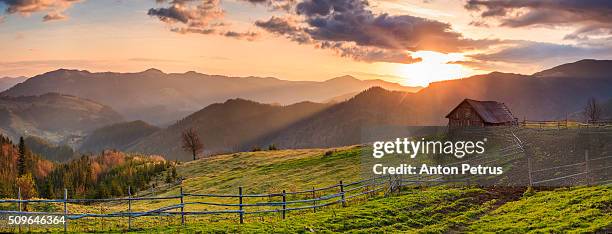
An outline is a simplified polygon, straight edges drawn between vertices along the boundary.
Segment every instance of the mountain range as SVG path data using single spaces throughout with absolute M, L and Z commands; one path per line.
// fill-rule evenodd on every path
M 421 87 L 405 87 L 398 84 L 379 80 L 359 80 L 350 76 L 337 77 L 323 82 L 311 81 L 290 81 L 267 77 L 230 77 L 214 75 L 209 75 L 193 72 L 168 74 L 156 69 L 151 69 L 136 73 L 116 73 L 110 72 L 94 73 L 87 71 L 60 69 L 35 76 L 22 83 L 16 85 L 0 94 L 6 96 L 25 96 L 38 95 L 54 92 L 76 96 L 89 99 L 111 107 L 120 113 L 128 120 L 142 120 L 157 125 L 169 124 L 190 114 L 210 104 L 233 98 L 242 98 L 265 103 L 275 103 L 286 105 L 303 101 L 321 102 L 344 94 L 360 92 L 370 87 L 377 86 L 392 90 L 398 90 L 412 92 L 418 91 Z
M 184 129 L 193 128 L 197 130 L 208 153 L 213 153 L 249 150 L 255 148 L 264 148 L 272 144 L 280 148 L 297 148 L 328 147 L 361 143 L 361 129 L 372 126 L 416 126 L 445 125 L 447 121 L 444 116 L 465 98 L 480 100 L 492 100 L 504 102 L 518 119 L 539 120 L 565 119 L 568 115 L 581 112 L 588 99 L 592 97 L 601 100 L 612 100 L 612 68 L 612 61 L 583 60 L 575 63 L 565 65 L 532 75 L 524 75 L 495 72 L 462 79 L 436 82 L 416 93 L 386 90 L 378 87 L 368 89 L 348 100 L 334 104 L 324 104 L 310 103 L 306 106 L 277 106 L 244 100 L 233 100 L 209 106 L 158 132 L 144 138 L 132 147 L 124 150 L 165 155 L 171 159 L 188 159 L 189 155 L 180 148 L 180 134 Z M 582 68 L 582 67 L 609 67 L 596 73 L 589 69 Z M 279 116 L 283 116 L 282 122 L 275 119 Z
M 65 129 L 90 133 L 79 146 L 82 151 L 96 151 L 109 148 L 127 151 L 164 155 L 169 159 L 189 160 L 190 156 L 180 148 L 181 132 L 190 128 L 195 129 L 202 139 L 206 154 L 249 150 L 268 147 L 291 148 L 329 147 L 361 143 L 361 129 L 371 126 L 393 125 L 402 126 L 417 126 L 446 125 L 445 115 L 463 99 L 492 100 L 505 103 L 518 120 L 558 120 L 578 116 L 589 98 L 596 98 L 608 109 L 612 101 L 612 60 L 582 60 L 574 63 L 565 64 L 530 75 L 494 72 L 455 80 L 436 82 L 416 92 L 411 89 L 407 91 L 397 85 L 382 83 L 401 91 L 394 91 L 385 86 L 368 88 L 364 91 L 348 91 L 365 87 L 364 82 L 350 77 L 342 77 L 322 82 L 283 81 L 271 78 L 245 78 L 213 77 L 195 73 L 167 74 L 154 70 L 138 73 L 109 73 L 109 78 L 104 78 L 102 73 L 91 73 L 84 71 L 60 70 L 34 77 L 4 92 L 3 95 L 27 95 L 61 88 L 55 82 L 92 91 L 87 95 L 98 97 L 100 103 L 107 103 L 114 99 L 126 114 L 131 106 L 148 114 L 146 106 L 165 106 L 156 110 L 155 116 L 178 116 L 178 110 L 188 105 L 173 107 L 172 103 L 201 98 L 203 104 L 237 91 L 238 96 L 206 106 L 163 128 L 158 128 L 141 121 L 121 123 L 121 117 L 110 108 L 96 102 L 88 104 L 99 106 L 98 112 L 92 111 L 85 116 L 108 116 L 102 121 L 79 127 L 68 126 L 64 123 L 51 123 L 34 129 L 47 129 L 55 125 L 57 130 Z M 199 90 L 197 85 L 192 88 L 203 92 L 185 91 L 189 95 L 162 96 L 169 99 L 158 98 L 146 99 L 158 90 L 149 90 L 151 81 L 166 82 L 172 78 L 177 82 L 169 87 L 191 90 L 185 85 L 198 83 L 207 80 L 209 84 L 223 84 L 224 90 Z M 287 104 L 308 97 L 322 102 L 307 101 Z M 334 92 L 332 88 L 343 87 L 351 83 L 356 84 L 350 88 L 343 88 Z M 603 111 L 609 119 L 611 111 L 607 109 Z M 108 82 L 117 84 L 116 88 L 108 87 Z M 199 96 L 192 99 L 181 98 L 190 95 Z M 138 88 L 138 78 L 143 82 L 142 87 Z M 191 109 L 201 102 L 193 101 Z M 25 127 L 31 120 L 21 121 Z M 132 96 L 130 89 L 140 94 Z M 304 90 L 309 90 L 317 94 L 309 94 Z M 3 97 L 10 100 L 19 98 Z M 279 102 L 278 97 L 286 97 Z M 73 96 L 64 96 L 80 100 Z M 257 97 L 249 99 L 243 97 Z

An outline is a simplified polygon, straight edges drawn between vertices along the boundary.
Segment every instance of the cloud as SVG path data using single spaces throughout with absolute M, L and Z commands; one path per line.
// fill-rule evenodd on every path
M 294 18 L 288 17 L 278 17 L 274 16 L 266 21 L 256 21 L 255 25 L 271 33 L 285 37 L 300 44 L 311 44 L 320 49 L 329 49 L 343 57 L 351 58 L 358 61 L 371 62 L 409 63 L 419 62 L 420 59 L 411 57 L 406 51 L 384 49 L 367 46 L 359 46 L 351 42 L 316 40 L 306 31 L 308 29 L 298 25 L 299 23 Z
M 259 20 L 255 22 L 255 25 L 269 32 L 274 34 L 283 36 L 287 38 L 300 44 L 309 44 L 314 42 L 311 37 L 307 32 L 306 34 L 305 28 L 301 27 L 295 19 L 287 17 L 282 17 L 272 16 L 269 20 L 265 21 Z
M 355 0 L 305 0 L 296 6 L 298 14 L 305 16 L 308 27 L 306 31 L 316 40 L 354 42 L 358 45 L 371 46 L 388 49 L 397 49 L 414 51 L 423 50 L 428 50 L 446 53 L 463 51 L 483 48 L 498 42 L 497 40 L 474 40 L 465 38 L 459 33 L 453 31 L 450 24 L 409 15 L 390 15 L 385 13 L 377 14 L 368 9 L 369 5 L 367 1 Z
M 42 12 L 47 13 L 43 17 L 43 21 L 48 21 L 66 19 L 67 17 L 63 12 L 70 7 L 75 3 L 82 1 L 80 0 L 0 0 L 0 3 L 6 5 L 6 14 L 12 14 L 29 15 L 33 13 Z
M 214 27 L 219 26 L 212 21 L 214 21 L 222 18 L 225 12 L 220 8 L 220 4 L 219 0 L 169 0 L 170 7 L 150 8 L 147 15 L 156 17 L 162 21 L 172 25 L 180 24 L 182 26 L 173 26 L 172 31 L 181 32 L 203 32 L 214 31 Z M 158 3 L 165 3 L 165 0 L 157 0 Z
M 384 13 L 376 14 L 369 9 L 369 2 L 362 0 L 304 0 L 296 4 L 294 15 L 282 17 L 273 16 L 266 21 L 260 20 L 255 22 L 255 25 L 273 34 L 280 35 L 301 44 L 315 44 L 318 48 L 331 49 L 345 57 L 349 57 L 362 61 L 375 62 L 413 63 L 421 60 L 410 57 L 408 51 L 428 50 L 446 53 L 467 51 L 486 48 L 494 44 L 500 43 L 500 40 L 476 40 L 465 38 L 459 33 L 453 31 L 450 24 L 409 15 L 392 15 Z
M 526 41 L 516 45 L 516 46 L 506 48 L 496 52 L 487 54 L 479 54 L 468 56 L 479 61 L 486 61 L 512 63 L 525 64 L 546 64 L 550 65 L 559 64 L 586 58 L 593 58 L 608 59 L 612 58 L 612 47 L 605 45 L 599 45 L 595 46 L 591 45 L 584 45 L 580 44 L 576 45 L 566 44 L 558 44 Z
M 150 9 L 147 14 L 150 16 L 156 17 L 161 21 L 171 25 L 170 31 L 182 34 L 196 33 L 199 34 L 215 34 L 238 39 L 245 39 L 251 41 L 256 39 L 258 35 L 256 32 L 238 32 L 226 29 L 228 25 L 223 20 L 225 12 L 220 5 L 220 0 L 156 0 L 156 2 L 162 4 L 167 2 L 170 6 Z
M 325 49 L 330 49 L 334 51 L 343 57 L 351 58 L 358 61 L 371 62 L 381 62 L 396 63 L 407 64 L 419 62 L 422 60 L 419 58 L 413 58 L 408 52 L 404 51 L 391 50 L 360 46 L 357 46 L 349 43 L 335 42 L 321 42 L 316 46 Z
M 586 38 L 590 35 L 607 35 L 612 34 L 612 1 L 602 0 L 596 0 L 592 1 L 584 0 L 558 0 L 554 1 L 550 0 L 514 1 L 506 0 L 470 0 L 466 3 L 465 8 L 472 11 L 480 12 L 480 18 L 491 18 L 496 19 L 500 22 L 500 26 L 513 27 L 538 26 L 564 26 L 571 25 L 580 27 L 576 31 L 566 36 L 566 39 Z
M 249 41 L 252 41 L 258 38 L 259 34 L 255 32 L 240 32 L 230 31 L 226 31 L 223 35 L 227 37 L 229 37 L 239 39 L 245 39 Z
M 51 12 L 43 17 L 43 20 L 44 22 L 56 20 L 62 20 L 67 19 L 67 16 L 62 13 L 58 12 Z

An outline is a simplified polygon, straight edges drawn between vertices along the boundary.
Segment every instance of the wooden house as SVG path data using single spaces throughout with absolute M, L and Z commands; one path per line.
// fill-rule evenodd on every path
M 475 127 L 498 126 L 508 126 L 517 124 L 517 119 L 512 114 L 508 107 L 503 103 L 492 101 L 481 101 L 469 99 L 465 99 L 458 105 L 445 117 L 449 119 L 448 126 L 451 127 Z

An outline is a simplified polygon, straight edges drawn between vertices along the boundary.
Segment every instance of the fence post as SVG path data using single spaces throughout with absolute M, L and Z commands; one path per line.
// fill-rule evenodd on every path
M 132 200 L 131 199 L 131 186 L 128 186 L 128 230 L 131 230 L 132 212 L 131 207 Z
M 181 184 L 180 190 L 180 194 L 181 210 L 181 225 L 184 225 L 185 224 L 184 207 L 184 199 L 183 188 Z
M 18 187 L 18 210 L 21 214 L 22 211 L 21 198 L 21 189 L 22 188 Z M 20 221 L 19 228 L 19 232 L 21 232 L 21 223 Z
M 244 217 L 243 206 L 243 188 L 241 185 L 239 188 L 239 209 L 240 211 L 239 216 L 240 220 L 240 224 L 243 224 L 244 222 L 243 215 Z
M 63 199 L 64 207 L 64 232 L 67 232 L 67 226 L 68 220 L 67 216 L 68 212 L 67 207 L 67 201 L 68 197 L 67 194 L 67 190 L 65 187 L 64 192 L 64 201 Z
M 282 203 L 283 201 L 282 210 L 282 219 L 285 219 L 286 217 L 286 192 L 284 189 L 282 192 Z
M 318 199 L 316 198 L 315 187 L 313 187 L 312 190 L 313 207 L 313 213 L 316 213 L 316 207 L 317 201 L 314 199 Z
M 342 206 L 345 207 L 346 207 L 346 203 L 344 191 L 344 186 L 343 181 L 339 181 L 340 189 L 341 196 Z
M 401 195 L 402 183 L 402 174 L 399 174 L 398 177 L 398 184 L 397 182 L 398 188 L 398 195 Z
M 590 172 L 589 163 L 589 151 L 587 150 L 585 150 L 585 164 L 586 174 L 586 178 L 587 186 L 591 185 L 590 184 L 590 175 L 589 170 Z

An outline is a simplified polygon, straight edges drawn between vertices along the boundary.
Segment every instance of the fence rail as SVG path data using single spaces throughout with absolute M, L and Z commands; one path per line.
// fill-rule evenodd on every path
M 242 194 L 243 188 L 239 187 L 238 194 L 212 194 L 184 193 L 181 186 L 179 195 L 158 197 L 131 197 L 100 199 L 67 199 L 67 189 L 64 199 L 53 199 L 33 200 L 21 199 L 20 194 L 18 199 L 1 199 L 0 203 L 15 203 L 20 210 L 0 210 L 0 214 L 9 215 L 50 215 L 63 216 L 66 221 L 87 218 L 115 218 L 119 217 L 128 218 L 128 229 L 131 229 L 132 218 L 151 216 L 181 216 L 181 223 L 185 224 L 185 216 L 194 215 L 227 214 L 239 214 L 239 223 L 244 223 L 244 214 L 281 213 L 284 220 L 289 211 L 308 210 L 315 212 L 317 209 L 337 204 L 346 205 L 348 199 L 369 195 L 386 190 L 393 192 L 399 187 L 393 187 L 394 179 L 389 176 L 381 176 L 343 184 L 342 180 L 336 184 L 324 187 L 307 190 L 277 193 L 261 194 Z M 125 211 L 102 214 L 92 213 L 71 213 L 66 204 L 118 202 L 116 201 L 128 202 L 128 207 Z M 159 208 L 146 211 L 133 211 L 131 201 L 156 201 L 158 200 L 179 200 L 179 203 L 169 205 Z M 52 203 L 63 204 L 63 211 L 47 212 L 23 211 L 21 205 L 29 203 Z M 186 211 L 185 208 L 193 205 L 205 205 L 219 207 L 229 207 L 229 210 L 204 210 Z M 236 203 L 231 203 L 200 201 L 189 201 L 189 198 L 202 198 L 200 197 L 215 198 L 236 199 Z M 243 202 L 245 198 L 272 198 L 281 197 L 283 201 L 256 202 L 252 203 Z M 310 198 L 290 200 L 286 197 L 298 195 L 312 196 Z M 331 194 L 315 195 L 318 193 L 336 189 Z M 254 210 L 249 210 L 254 207 L 269 207 L 272 209 Z M 422 180 L 421 182 L 435 182 L 430 180 Z M 65 225 L 65 232 L 69 226 Z
M 570 126 L 581 128 L 599 127 L 603 127 L 612 126 L 612 120 L 601 120 L 583 122 L 576 120 L 565 119 L 567 120 L 525 120 L 518 122 L 520 126 L 525 127 L 534 127 L 543 129 L 546 128 L 555 128 L 559 129 L 566 128 L 570 128 Z

